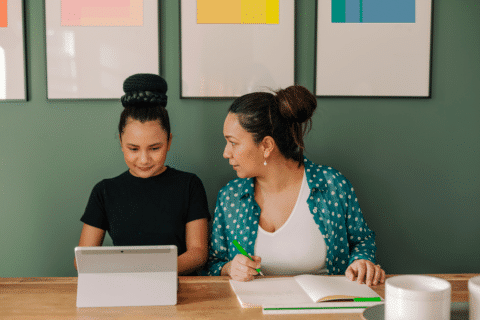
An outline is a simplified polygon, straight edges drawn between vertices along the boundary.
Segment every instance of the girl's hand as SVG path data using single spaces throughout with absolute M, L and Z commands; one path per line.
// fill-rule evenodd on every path
M 255 275 L 259 275 L 256 269 L 260 268 L 261 257 L 255 256 L 251 257 L 255 260 L 253 261 L 241 254 L 237 254 L 233 260 L 225 264 L 223 268 L 226 274 L 230 276 L 233 280 L 242 281 L 248 281 L 253 280 Z
M 375 265 L 370 261 L 361 259 L 359 260 L 355 260 L 347 269 L 345 273 L 346 277 L 350 280 L 353 281 L 357 280 L 358 284 L 366 283 L 370 288 L 370 286 L 385 282 L 385 272 L 380 265 Z

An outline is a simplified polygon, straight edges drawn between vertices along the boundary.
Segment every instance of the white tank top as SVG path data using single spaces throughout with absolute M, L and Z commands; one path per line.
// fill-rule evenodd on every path
M 310 190 L 304 173 L 302 185 L 294 208 L 288 219 L 279 229 L 272 233 L 266 231 L 259 226 L 253 254 L 261 257 L 261 270 L 266 275 L 294 275 L 307 273 L 312 274 L 327 274 L 326 263 L 326 246 L 323 236 L 320 231 L 306 202 L 310 194 Z

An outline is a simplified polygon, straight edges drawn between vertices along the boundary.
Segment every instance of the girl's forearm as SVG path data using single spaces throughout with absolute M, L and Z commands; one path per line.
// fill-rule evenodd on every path
M 208 255 L 208 251 L 200 248 L 191 248 L 184 253 L 179 256 L 177 261 L 178 265 L 178 274 L 181 275 L 185 274 L 189 274 L 193 272 L 202 268 L 206 263 Z

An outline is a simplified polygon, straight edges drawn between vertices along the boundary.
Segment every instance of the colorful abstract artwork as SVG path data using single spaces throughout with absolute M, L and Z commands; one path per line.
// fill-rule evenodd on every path
M 221 0 L 197 0 L 197 23 L 202 24 L 279 24 L 279 0 L 233 0 L 229 1 Z
M 430 67 L 431 53 L 432 0 L 318 0 L 317 5 L 316 95 L 322 96 L 395 97 L 430 97 L 431 92 L 430 79 L 431 71 Z
M 24 34 L 24 19 L 23 0 L 0 0 L 0 103 L 4 100 L 20 100 L 24 101 L 27 99 L 24 45 L 25 41 Z
M 7 0 L 0 0 L 0 27 L 7 27 L 8 25 L 7 6 Z
M 125 78 L 136 73 L 159 73 L 159 14 L 158 0 L 45 0 L 45 19 L 47 74 L 47 99 L 117 99 L 123 95 L 122 84 Z M 8 1 L 21 1 L 25 0 L 10 0 Z
M 415 0 L 332 0 L 332 23 L 415 23 Z
M 292 85 L 295 81 L 295 0 L 180 0 L 181 84 L 180 94 L 181 98 L 205 98 L 209 97 L 232 98 L 253 92 L 274 90 Z M 324 1 L 329 4 L 329 0 Z
M 61 26 L 143 26 L 143 0 L 84 0 L 80 1 L 76 0 L 62 0 L 61 5 Z

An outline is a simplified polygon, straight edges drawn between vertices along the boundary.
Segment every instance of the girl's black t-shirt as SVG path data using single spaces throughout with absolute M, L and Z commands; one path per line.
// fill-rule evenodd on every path
M 204 218 L 210 219 L 206 195 L 202 182 L 196 175 L 168 167 L 164 172 L 156 176 L 148 178 L 135 177 L 128 171 L 114 178 L 102 180 L 93 189 L 81 221 L 87 224 L 107 231 L 112 239 L 115 246 L 153 245 L 177 245 L 179 255 L 186 252 L 185 225 L 191 221 Z

